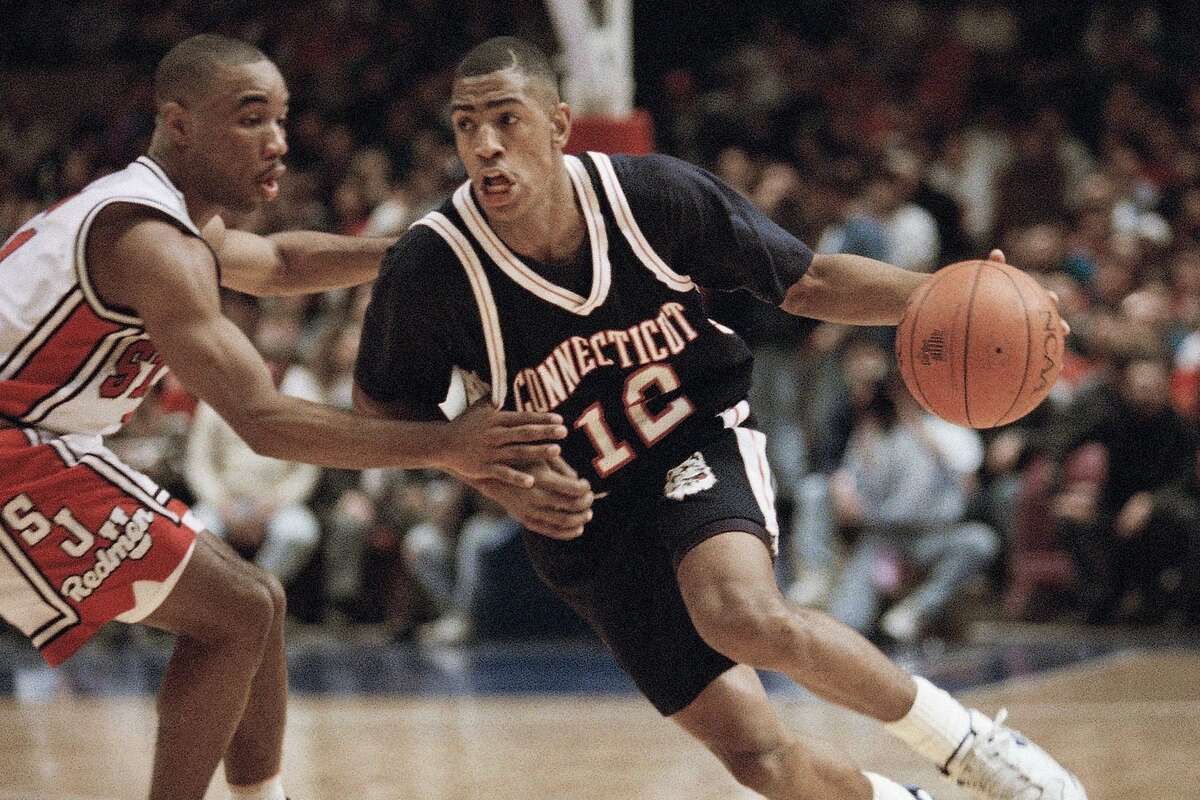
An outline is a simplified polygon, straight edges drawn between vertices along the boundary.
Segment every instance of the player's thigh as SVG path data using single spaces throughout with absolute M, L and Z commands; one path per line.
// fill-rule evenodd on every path
M 677 588 L 670 553 L 649 535 L 618 526 L 605 529 L 610 510 L 603 505 L 584 537 L 563 542 L 528 532 L 523 532 L 526 548 L 541 579 L 593 626 L 621 667 L 660 713 L 668 717 L 691 703 L 715 678 L 731 667 L 733 662 L 709 646 L 696 631 Z
M 728 531 L 743 531 L 760 540 L 763 554 L 769 563 L 777 556 L 779 531 L 772 477 L 766 458 L 765 437 L 756 430 L 739 427 L 722 431 L 719 436 L 707 442 L 681 462 L 666 470 L 661 486 L 646 488 L 657 491 L 651 523 L 677 566 L 690 551 L 711 538 Z
M 696 625 L 736 623 L 769 611 L 781 611 L 784 604 L 775 580 L 774 557 L 777 551 L 778 526 L 769 489 L 771 479 L 761 433 L 741 428 L 728 430 L 669 472 L 662 498 L 657 501 L 656 522 L 675 563 L 678 586 Z
M 669 718 L 715 753 L 724 758 L 738 755 L 770 752 L 789 740 L 791 736 L 774 709 L 755 670 L 745 665 L 737 665 L 718 676 L 687 706 Z
M 713 646 L 731 653 L 726 648 L 749 643 L 771 641 L 771 631 L 777 631 L 790 618 L 792 613 L 777 584 L 769 555 L 758 538 L 746 531 L 730 530 L 708 538 L 690 550 L 677 567 L 676 575 L 680 594 L 696 627 Z M 746 655 L 740 648 L 734 660 Z
M 143 620 L 144 624 L 174 633 L 185 634 L 204 640 L 216 640 L 232 635 L 254 636 L 267 630 L 284 603 L 282 586 L 270 574 L 243 559 L 229 545 L 206 530 L 198 534 L 195 548 L 190 561 L 171 592 L 153 612 Z

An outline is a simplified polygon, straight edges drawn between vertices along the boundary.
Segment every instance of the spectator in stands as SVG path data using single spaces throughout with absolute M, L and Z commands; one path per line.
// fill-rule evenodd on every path
M 485 500 L 463 485 L 443 480 L 433 480 L 418 484 L 413 490 L 420 493 L 421 519 L 404 534 L 403 553 L 408 570 L 433 606 L 435 618 L 416 629 L 418 641 L 430 644 L 459 644 L 472 638 L 474 631 L 473 617 L 482 564 L 487 553 L 502 546 L 518 535 L 520 526 L 489 501 Z
M 473 493 L 466 497 L 456 496 L 443 508 L 442 489 L 435 484 L 431 489 L 431 518 L 409 530 L 404 541 L 404 554 L 411 573 L 433 602 L 438 616 L 416 630 L 417 641 L 427 644 L 452 645 L 469 641 L 475 636 L 475 621 L 485 564 L 489 555 L 516 539 L 522 528 L 495 504 Z M 465 519 L 460 515 L 464 508 L 467 512 Z
M 938 223 L 933 214 L 915 200 L 920 184 L 921 164 L 916 155 L 902 151 L 894 151 L 888 158 L 884 168 L 868 186 L 866 196 L 869 208 L 884 223 L 891 262 L 907 269 L 919 272 L 930 272 L 940 263 L 941 245 Z
M 828 384 L 826 398 L 809 405 L 821 407 L 824 412 L 812 422 L 808 439 L 808 470 L 795 481 L 795 506 L 791 519 L 789 539 L 795 574 L 786 592 L 792 601 L 806 606 L 826 607 L 834 580 L 839 554 L 839 540 L 829 504 L 829 479 L 841 464 L 854 421 L 865 412 L 877 385 L 886 378 L 889 370 L 888 354 L 880 344 L 867 336 L 860 334 L 849 338 L 838 355 L 838 382 Z
M 1079 575 L 1082 612 L 1090 623 L 1111 623 L 1119 620 L 1122 601 L 1129 590 L 1139 591 L 1141 604 L 1134 618 L 1146 621 L 1160 621 L 1174 601 L 1163 584 L 1164 571 L 1173 565 L 1182 569 L 1174 579 L 1182 584 L 1178 593 L 1189 607 L 1193 607 L 1197 589 L 1197 539 L 1200 535 L 1200 495 L 1197 491 L 1197 439 L 1195 425 L 1186 421 L 1170 406 L 1169 364 L 1159 355 L 1138 354 L 1120 367 L 1116 390 L 1089 393 L 1067 415 L 1051 451 L 1057 463 L 1085 442 L 1102 444 L 1107 456 L 1106 476 L 1099 487 L 1060 485 L 1053 507 L 1061 535 L 1071 549 Z
M 1067 192 L 1067 170 L 1061 160 L 1057 140 L 1052 132 L 1030 121 L 1020 129 L 1017 139 L 1017 151 L 1015 159 L 1000 175 L 997 182 L 996 235 L 1003 236 L 1009 229 L 1053 221 L 1063 216 Z
M 1000 548 L 997 533 L 983 523 L 963 521 L 983 452 L 979 435 L 973 430 L 955 426 L 920 410 L 896 376 L 874 382 L 869 398 L 855 420 L 842 464 L 828 481 L 828 500 L 836 527 L 857 531 L 857 539 L 835 584 L 829 608 L 832 616 L 866 634 L 873 630 L 884 592 L 901 588 L 903 570 L 919 571 L 924 578 L 878 619 L 881 631 L 896 641 L 911 643 L 920 639 L 945 612 L 965 583 L 988 568 Z
M 323 605 L 339 621 L 360 621 L 370 617 L 364 597 L 364 564 L 368 550 L 368 541 L 377 523 L 376 498 L 372 491 L 380 488 L 379 471 L 358 471 L 327 468 L 321 470 L 320 477 L 311 499 L 311 506 L 320 521 L 321 539 Z M 334 313 L 328 317 L 316 341 L 310 364 L 326 403 L 346 409 L 352 408 L 351 392 L 353 364 L 357 350 L 360 326 L 353 320 L 343 322 L 343 314 Z

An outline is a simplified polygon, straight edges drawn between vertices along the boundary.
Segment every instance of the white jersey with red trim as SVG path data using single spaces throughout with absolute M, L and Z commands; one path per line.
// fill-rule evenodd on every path
M 113 202 L 147 205 L 177 222 L 183 229 L 199 237 L 200 232 L 188 216 L 184 197 L 157 163 L 144 155 L 121 171 L 96 180 L 79 193 L 35 216 L 0 248 L 0 418 L 54 432 L 104 435 L 117 431 L 167 369 L 144 330 L 142 320 L 130 311 L 105 306 L 94 290 L 89 279 L 84 251 L 88 232 L 99 211 Z

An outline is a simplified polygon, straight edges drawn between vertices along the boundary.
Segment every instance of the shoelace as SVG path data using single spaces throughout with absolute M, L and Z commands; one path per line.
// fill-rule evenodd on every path
M 997 796 L 1003 791 L 1013 791 L 1013 780 L 1019 781 L 1023 788 L 1030 786 L 1031 782 L 1016 757 L 1014 732 L 1003 724 L 1007 717 L 1007 709 L 1001 709 L 992 722 L 992 727 L 980 745 L 984 753 L 972 759 L 974 752 L 968 754 L 963 771 L 957 780 L 960 785 L 981 791 L 990 796 Z

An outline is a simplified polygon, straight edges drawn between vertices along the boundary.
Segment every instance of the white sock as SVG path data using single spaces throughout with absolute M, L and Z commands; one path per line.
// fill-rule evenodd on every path
M 950 761 L 971 731 L 971 718 L 966 708 L 946 692 L 919 676 L 913 676 L 918 690 L 913 706 L 902 719 L 884 725 L 887 730 L 944 771 Z
M 869 781 L 873 791 L 872 800 L 913 800 L 913 795 L 906 789 L 886 777 L 870 772 L 864 771 L 863 773 Z
M 284 793 L 281 775 L 277 775 L 272 778 L 257 784 L 242 786 L 229 785 L 230 800 L 287 800 Z

